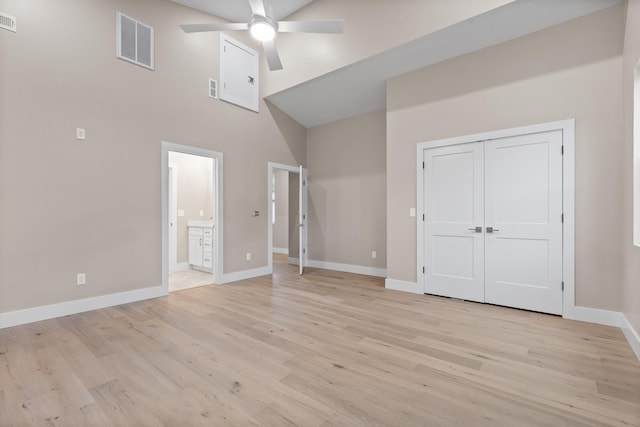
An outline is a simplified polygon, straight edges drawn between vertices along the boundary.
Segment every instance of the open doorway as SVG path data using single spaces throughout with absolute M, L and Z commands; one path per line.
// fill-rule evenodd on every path
M 274 163 L 268 163 L 268 189 L 271 205 L 269 211 L 269 220 L 268 247 L 269 251 L 268 264 L 269 272 L 273 274 L 273 265 L 274 261 L 298 266 L 301 275 L 303 272 L 307 257 L 306 196 L 306 169 L 298 167 Z
M 272 183 L 271 206 L 272 214 L 271 225 L 273 232 L 273 237 L 272 254 L 277 254 L 289 258 L 289 253 L 290 241 L 289 237 L 290 233 L 289 221 L 290 213 L 289 211 L 290 207 L 289 186 L 289 172 L 285 170 L 275 169 L 272 175 Z
M 163 224 L 163 262 L 162 281 L 168 292 L 216 283 L 221 283 L 223 275 L 221 270 L 222 262 L 222 229 L 221 204 L 222 154 L 215 152 L 163 142 L 162 148 Z

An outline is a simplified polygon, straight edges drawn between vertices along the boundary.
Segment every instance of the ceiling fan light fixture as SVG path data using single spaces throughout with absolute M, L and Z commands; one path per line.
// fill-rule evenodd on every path
M 256 39 L 260 41 L 269 41 L 274 39 L 276 32 L 276 23 L 271 19 L 267 17 L 254 16 L 249 24 L 250 32 L 252 36 Z

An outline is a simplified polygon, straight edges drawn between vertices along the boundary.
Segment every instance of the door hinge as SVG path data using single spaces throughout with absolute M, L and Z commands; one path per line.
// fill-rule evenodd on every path
M 306 215 L 303 214 L 303 219 L 306 219 Z
M 422 271 L 424 275 L 425 272 L 425 267 L 423 265 Z
M 565 288 L 564 282 L 562 282 L 561 290 L 564 291 L 564 286 Z
M 561 154 L 564 155 L 564 145 L 562 145 L 561 148 Z
M 303 186 L 306 185 L 306 180 L 303 180 Z
M 303 254 L 306 253 L 306 249 L 304 247 L 303 250 Z
M 425 214 L 423 214 L 422 217 L 423 223 L 425 220 Z
M 423 160 L 422 165 L 423 169 L 425 169 L 425 163 Z
M 561 217 L 561 222 L 564 223 L 564 215 L 562 212 Z

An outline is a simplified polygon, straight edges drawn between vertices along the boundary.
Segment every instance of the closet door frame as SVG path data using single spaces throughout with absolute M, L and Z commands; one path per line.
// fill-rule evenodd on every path
M 570 319 L 575 319 L 575 214 L 574 199 L 575 177 L 574 166 L 575 154 L 574 149 L 575 119 L 570 119 L 545 123 L 449 138 L 418 143 L 416 155 L 417 181 L 416 210 L 417 247 L 417 262 L 416 269 L 417 285 L 420 289 L 424 288 L 425 281 L 424 264 L 425 257 L 424 188 L 424 151 L 432 148 L 477 142 L 489 140 L 558 130 L 562 131 L 563 147 L 564 153 L 562 161 L 563 165 L 563 212 L 564 216 L 563 235 L 562 263 L 564 290 L 563 295 L 563 306 L 562 317 Z

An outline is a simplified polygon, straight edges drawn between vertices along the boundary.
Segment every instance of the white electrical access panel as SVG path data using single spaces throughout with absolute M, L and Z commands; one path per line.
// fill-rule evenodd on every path
M 259 111 L 259 58 L 258 53 L 254 50 L 221 32 L 220 34 L 220 75 L 219 96 L 220 99 L 257 112 Z

